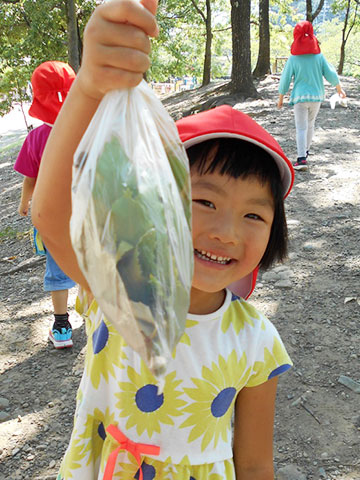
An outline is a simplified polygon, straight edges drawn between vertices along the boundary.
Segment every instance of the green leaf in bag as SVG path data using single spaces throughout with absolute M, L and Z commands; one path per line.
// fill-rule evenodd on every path
M 117 267 L 126 289 L 129 299 L 135 302 L 140 302 L 152 308 L 154 301 L 154 290 L 150 280 L 150 273 L 143 268 L 142 263 L 139 257 L 148 243 L 149 248 L 148 252 L 150 253 L 154 240 L 154 229 L 151 229 L 143 236 L 135 248 L 125 253 L 121 259 L 117 263 Z M 150 263 L 155 262 L 155 256 L 152 256 Z M 153 265 L 153 272 L 156 268 L 156 262 Z
M 125 192 L 125 194 L 116 200 L 111 207 L 112 223 L 112 227 L 115 235 L 118 242 L 124 241 L 134 246 L 138 243 L 139 240 L 152 226 L 144 209 L 139 199 L 136 200 L 129 196 L 128 192 Z
M 120 190 L 129 188 L 132 192 L 137 193 L 137 181 L 135 172 L 132 164 L 126 154 L 123 148 L 116 137 L 112 137 L 110 141 L 106 143 L 102 152 L 98 159 L 96 169 L 96 174 L 103 180 L 104 180 L 107 192 L 110 198 L 116 198 L 118 191 Z

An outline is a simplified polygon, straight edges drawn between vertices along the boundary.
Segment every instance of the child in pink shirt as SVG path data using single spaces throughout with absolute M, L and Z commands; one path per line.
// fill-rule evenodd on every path
M 43 152 L 53 124 L 75 77 L 75 73 L 71 67 L 63 62 L 49 61 L 41 64 L 34 70 L 31 80 L 33 91 L 33 101 L 29 111 L 30 116 L 43 120 L 44 124 L 31 131 L 26 138 L 13 168 L 24 176 L 20 201 L 18 211 L 21 216 L 27 216 L 38 173 Z M 75 284 L 58 266 L 46 248 L 46 268 L 44 278 L 44 290 L 51 292 L 55 318 L 51 325 L 49 332 L 49 338 L 56 348 L 72 347 L 72 330 L 67 311 L 68 292 Z

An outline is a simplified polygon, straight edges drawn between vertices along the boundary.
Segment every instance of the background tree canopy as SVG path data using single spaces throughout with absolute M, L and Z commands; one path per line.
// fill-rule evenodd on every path
M 321 43 L 321 49 L 330 62 L 336 66 L 341 74 L 360 76 L 360 64 L 357 46 L 360 40 L 360 0 L 304 0 L 295 2 L 288 0 L 243 0 L 239 2 L 228 0 L 160 0 L 157 18 L 160 25 L 160 37 L 152 42 L 152 65 L 148 73 L 148 80 L 163 82 L 170 78 L 188 75 L 197 77 L 199 83 L 207 84 L 211 79 L 232 78 L 232 90 L 251 96 L 256 92 L 251 71 L 255 69 L 254 76 L 261 76 L 272 70 L 276 57 L 288 57 L 293 28 L 297 21 L 312 17 L 315 31 Z M 6 114 L 14 103 L 30 99 L 29 79 L 35 67 L 45 60 L 60 60 L 70 63 L 76 71 L 80 65 L 83 30 L 94 8 L 102 0 L 0 0 L 0 114 Z M 250 38 L 243 34 L 250 31 Z M 239 11 L 239 3 L 244 10 Z
M 0 0 L 0 113 L 4 114 L 10 109 L 13 102 L 28 99 L 30 92 L 28 86 L 32 71 L 41 63 L 48 60 L 57 60 L 69 62 L 69 53 L 71 49 L 68 36 L 69 32 L 68 24 L 69 8 L 74 4 L 76 15 L 76 27 L 80 40 L 87 21 L 97 2 L 93 0 L 72 1 L 68 0 Z M 81 43 L 78 55 L 81 54 Z

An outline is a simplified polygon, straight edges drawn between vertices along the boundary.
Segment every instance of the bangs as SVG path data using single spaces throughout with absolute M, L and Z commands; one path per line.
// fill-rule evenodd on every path
M 234 178 L 245 178 L 249 176 L 255 176 L 262 183 L 271 182 L 272 179 L 280 181 L 280 173 L 276 164 L 271 155 L 259 146 L 243 140 L 227 138 L 220 138 L 218 139 L 213 139 L 194 145 L 187 149 L 190 164 L 190 168 L 195 168 L 200 175 L 217 172 L 223 175 L 227 175 Z

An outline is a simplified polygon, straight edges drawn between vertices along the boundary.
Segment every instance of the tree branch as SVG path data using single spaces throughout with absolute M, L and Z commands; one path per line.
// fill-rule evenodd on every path
M 320 0 L 317 8 L 313 14 L 312 15 L 312 21 L 318 16 L 322 9 L 324 4 L 324 0 Z
M 204 14 L 198 6 L 196 2 L 194 1 L 196 0 L 191 0 L 191 2 L 196 10 L 203 19 L 204 23 L 208 22 L 207 21 L 207 20 Z
M 356 1 L 356 6 L 354 14 L 353 21 L 347 32 L 346 36 L 345 37 L 345 41 L 347 42 L 349 36 L 351 32 L 351 31 L 355 25 L 356 24 L 357 12 L 359 5 L 358 1 L 357 3 Z

